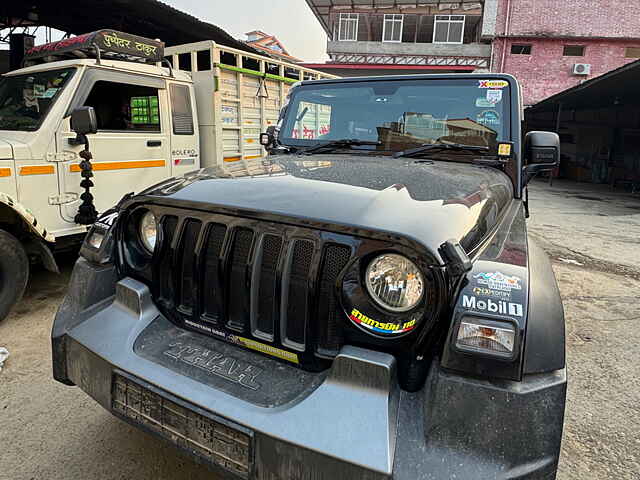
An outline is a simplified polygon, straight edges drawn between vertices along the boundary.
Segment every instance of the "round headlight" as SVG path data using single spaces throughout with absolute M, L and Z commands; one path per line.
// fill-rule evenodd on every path
M 415 307 L 423 297 L 424 291 L 424 279 L 416 265 L 407 258 L 398 254 L 384 254 L 375 258 L 368 266 L 366 270 L 366 287 L 372 298 L 382 307 L 393 312 L 405 312 Z
M 142 217 L 140 221 L 139 228 L 139 233 L 141 241 L 144 246 L 149 252 L 153 252 L 156 244 L 157 232 L 157 226 L 156 219 L 153 213 L 148 210 Z

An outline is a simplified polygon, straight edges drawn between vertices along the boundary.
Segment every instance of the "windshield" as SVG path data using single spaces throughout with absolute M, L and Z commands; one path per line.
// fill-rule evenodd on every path
M 367 81 L 338 84 L 333 83 L 301 85 L 293 90 L 279 134 L 279 141 L 285 145 L 300 146 L 312 146 L 322 142 L 341 139 L 349 139 L 381 142 L 378 146 L 361 148 L 396 151 L 431 143 L 450 143 L 488 147 L 490 154 L 496 153 L 498 141 L 510 141 L 510 87 L 506 80 L 467 79 L 438 79 Z
M 0 79 L 0 130 L 13 130 L 30 131 L 37 130 L 59 95 L 67 81 L 71 78 L 74 69 L 60 69 L 15 76 L 5 76 Z

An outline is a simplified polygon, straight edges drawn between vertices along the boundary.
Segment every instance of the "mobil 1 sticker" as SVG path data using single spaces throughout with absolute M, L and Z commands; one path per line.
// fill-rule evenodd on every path
M 523 306 L 519 303 L 500 300 L 493 300 L 490 298 L 479 298 L 473 295 L 468 295 L 464 294 L 462 304 L 463 308 L 479 312 L 519 317 L 523 317 Z

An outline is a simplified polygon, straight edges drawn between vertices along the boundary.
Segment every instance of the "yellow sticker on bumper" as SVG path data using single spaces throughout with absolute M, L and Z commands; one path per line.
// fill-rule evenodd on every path
M 232 341 L 237 344 L 256 351 L 298 364 L 299 362 L 297 354 L 290 352 L 246 338 L 237 336 L 232 336 Z

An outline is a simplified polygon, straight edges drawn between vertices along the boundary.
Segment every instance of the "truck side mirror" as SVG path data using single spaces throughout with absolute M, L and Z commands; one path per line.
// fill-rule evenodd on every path
M 526 134 L 524 145 L 524 156 L 527 163 L 524 169 L 524 186 L 538 173 L 545 171 L 550 171 L 554 169 L 559 165 L 560 159 L 560 140 L 558 134 L 553 132 L 537 131 L 533 131 Z
M 84 106 L 74 109 L 71 115 L 71 129 L 79 135 L 83 135 L 96 133 L 98 129 L 96 114 L 93 107 L 89 106 Z
M 276 127 L 272 125 L 272 126 L 267 127 L 266 133 L 260 133 L 260 144 L 267 149 L 275 145 L 275 131 Z

